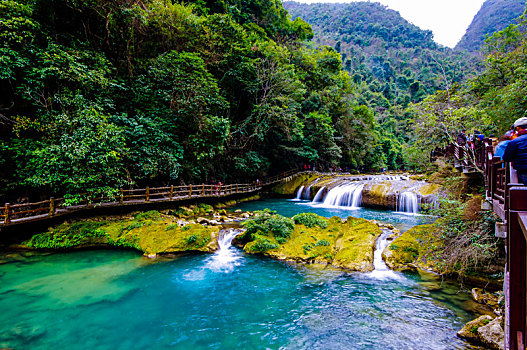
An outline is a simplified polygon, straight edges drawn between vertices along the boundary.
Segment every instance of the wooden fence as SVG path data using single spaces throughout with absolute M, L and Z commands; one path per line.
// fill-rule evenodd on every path
M 241 194 L 259 191 L 263 187 L 282 181 L 286 181 L 299 172 L 295 169 L 290 171 L 249 184 L 239 184 L 217 185 L 206 184 L 179 186 L 170 186 L 139 189 L 121 189 L 113 196 L 99 196 L 87 193 L 78 196 L 83 199 L 72 204 L 68 204 L 67 198 L 55 198 L 35 203 L 6 204 L 0 208 L 0 227 L 33 221 L 47 219 L 55 216 L 98 207 L 111 207 L 142 204 L 146 203 L 163 202 L 214 197 L 221 197 L 236 194 Z

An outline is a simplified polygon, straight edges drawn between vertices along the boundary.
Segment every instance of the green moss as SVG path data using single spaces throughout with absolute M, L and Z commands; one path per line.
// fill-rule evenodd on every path
M 278 194 L 285 195 L 293 195 L 298 188 L 303 185 L 310 183 L 316 179 L 320 178 L 320 175 L 314 174 L 308 174 L 306 175 L 297 175 L 292 177 L 291 181 L 282 182 L 273 187 L 272 191 Z
M 383 256 L 388 266 L 393 269 L 398 270 L 402 270 L 418 266 L 425 269 L 431 269 L 439 272 L 440 268 L 438 262 L 433 259 L 433 251 L 441 248 L 441 242 L 435 234 L 435 227 L 432 223 L 431 225 L 422 225 L 414 227 L 395 239 L 383 252 Z
M 419 189 L 419 193 L 423 196 L 427 196 L 433 194 L 438 193 L 441 187 L 439 184 L 429 183 L 430 184 L 426 184 L 420 188 Z
M 33 236 L 27 243 L 28 247 L 37 248 L 64 249 L 88 245 L 107 245 L 132 248 L 151 254 L 178 252 L 193 250 L 206 251 L 212 251 L 216 249 L 216 238 L 219 228 L 215 227 L 206 227 L 199 225 L 187 225 L 181 228 L 168 217 L 150 212 L 138 215 L 132 220 L 120 220 L 101 222 L 88 220 L 71 224 L 64 224 L 56 227 L 47 232 Z M 155 217 L 155 221 L 150 220 Z
M 65 223 L 51 229 L 50 231 L 33 236 L 26 244 L 28 247 L 40 249 L 64 249 L 72 247 L 93 244 L 94 242 L 101 243 L 106 243 L 107 234 L 102 230 L 100 228 L 105 225 L 105 222 L 84 221 L 71 224 L 67 224 Z
M 154 211 L 149 211 L 140 213 L 135 216 L 135 220 L 141 221 L 144 220 L 159 220 L 161 217 L 161 213 L 158 212 L 158 211 L 152 210 Z
M 381 232 L 378 226 L 364 219 L 349 218 L 345 223 L 338 216 L 325 221 L 328 229 L 323 229 L 317 225 L 308 226 L 297 224 L 287 241 L 281 242 L 268 232 L 259 230 L 253 241 L 245 245 L 244 250 L 250 253 L 260 253 L 280 259 L 296 261 L 311 261 L 322 263 L 331 264 L 335 266 L 354 270 L 367 271 L 372 269 L 373 255 L 373 249 L 376 238 Z M 373 231 L 376 235 L 372 236 Z

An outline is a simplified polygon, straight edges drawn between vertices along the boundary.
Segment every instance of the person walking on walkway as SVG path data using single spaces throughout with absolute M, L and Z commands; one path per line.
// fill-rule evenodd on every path
M 516 120 L 514 124 L 515 132 L 516 130 L 517 137 L 508 143 L 503 156 L 503 160 L 509 162 L 513 162 L 513 165 L 518 175 L 518 180 L 519 182 L 527 185 L 527 117 L 523 117 Z

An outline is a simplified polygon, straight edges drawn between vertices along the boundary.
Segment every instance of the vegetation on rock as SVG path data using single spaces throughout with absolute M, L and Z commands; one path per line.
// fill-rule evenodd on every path
M 64 223 L 45 232 L 32 237 L 26 244 L 29 248 L 46 249 L 66 249 L 91 246 L 111 246 L 133 248 L 148 254 L 173 253 L 189 251 L 213 252 L 217 247 L 216 238 L 220 228 L 214 226 L 208 227 L 196 224 L 191 224 L 181 227 L 177 223 L 173 217 L 163 215 L 156 211 L 141 213 L 130 219 L 102 220 L 104 221 L 87 220 L 70 223 Z
M 334 217 L 329 220 L 310 213 L 296 215 L 293 219 L 296 223 L 291 230 L 287 229 L 288 236 L 285 240 L 283 234 L 268 228 L 274 226 L 266 222 L 282 222 L 286 219 L 293 221 L 267 211 L 258 213 L 256 217 L 244 223 L 247 231 L 242 239 L 245 251 L 249 253 L 258 253 L 282 260 L 293 261 L 322 263 L 356 271 L 371 271 L 373 267 L 373 254 L 375 242 L 381 231 L 377 225 L 366 220 L 350 217 L 344 222 L 339 217 Z
M 504 240 L 494 236 L 494 228 L 496 220 L 493 211 L 481 209 L 481 197 L 465 193 L 450 194 L 445 197 L 439 197 L 439 206 L 429 211 L 440 217 L 434 224 L 417 226 L 407 231 L 393 241 L 383 252 L 383 256 L 388 266 L 393 269 L 423 268 L 443 274 L 455 274 L 465 279 L 477 280 L 481 278 L 498 281 L 503 278 L 504 258 Z M 457 183 L 464 181 L 458 176 L 444 181 L 453 187 L 446 189 L 458 188 Z

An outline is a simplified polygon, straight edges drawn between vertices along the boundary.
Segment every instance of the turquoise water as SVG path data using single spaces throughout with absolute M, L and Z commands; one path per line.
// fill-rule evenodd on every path
M 230 247 L 211 255 L 191 255 L 151 260 L 131 251 L 112 250 L 84 251 L 56 254 L 9 253 L 0 257 L 0 348 L 27 349 L 235 349 L 474 349 L 456 337 L 456 332 L 468 321 L 474 318 L 473 303 L 468 292 L 459 290 L 459 285 L 442 281 L 431 275 L 393 273 L 390 278 L 381 278 L 374 274 L 346 273 L 323 267 L 288 264 L 261 257 L 247 255 L 237 248 Z M 279 200 L 245 204 L 244 209 L 270 207 L 286 214 L 306 207 L 301 204 Z M 403 220 L 431 220 L 424 217 L 401 216 L 399 226 L 406 227 L 416 223 Z M 375 211 L 357 210 L 353 214 L 376 216 Z M 380 212 L 388 222 L 395 222 L 392 214 Z M 331 215 L 347 216 L 352 213 L 330 211 Z
M 457 287 L 435 280 L 431 276 L 400 275 L 395 279 L 382 280 L 363 274 L 348 274 L 328 269 L 317 269 L 288 264 L 244 254 L 234 247 L 228 266 L 217 267 L 214 255 L 191 255 L 163 261 L 151 261 L 131 251 L 89 251 L 28 257 L 11 257 L 12 261 L 1 266 L 0 289 L 0 347 L 19 349 L 133 349 L 147 348 L 208 349 L 469 349 L 454 333 L 472 318 L 468 293 L 458 291 Z
M 415 215 L 392 211 L 385 211 L 366 208 L 353 209 L 341 207 L 325 207 L 319 203 L 315 204 L 309 201 L 303 200 L 273 199 L 263 199 L 263 200 L 241 203 L 232 209 L 240 209 L 247 211 L 261 210 L 267 208 L 274 210 L 279 214 L 290 217 L 299 213 L 306 212 L 312 212 L 324 217 L 328 217 L 337 216 L 343 218 L 351 216 L 384 222 L 392 224 L 403 232 L 414 226 L 424 224 L 428 224 L 435 221 L 435 217 L 419 214 Z

